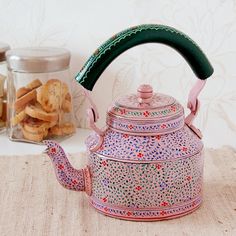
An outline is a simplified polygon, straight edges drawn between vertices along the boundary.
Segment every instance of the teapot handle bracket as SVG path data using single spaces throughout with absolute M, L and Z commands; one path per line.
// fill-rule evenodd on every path
M 200 93 L 204 87 L 206 83 L 206 80 L 197 79 L 196 83 L 194 85 L 190 91 L 189 94 L 188 98 L 188 102 L 187 106 L 191 111 L 192 112 L 196 113 L 196 112 L 198 108 L 198 99 L 197 99 Z
M 201 140 L 203 136 L 202 135 L 201 131 L 198 129 L 192 124 L 194 119 L 196 118 L 198 112 L 200 107 L 200 103 L 198 99 L 196 97 L 196 103 L 194 111 L 193 109 L 192 109 L 190 114 L 185 118 L 185 123 Z
M 89 123 L 89 127 L 95 131 L 100 137 L 103 137 L 105 132 L 96 126 L 95 122 L 96 118 L 96 114 L 95 116 L 96 113 L 93 108 L 88 108 L 87 111 L 87 115 Z
M 99 114 L 97 108 L 90 95 L 90 91 L 89 91 L 83 87 L 83 92 L 85 96 L 88 100 L 90 104 L 94 117 L 94 122 L 96 122 L 99 118 Z
M 99 117 L 99 115 L 97 109 L 97 108 L 90 95 L 90 91 L 86 90 L 88 89 L 83 88 L 83 92 L 85 96 L 88 100 L 90 103 L 90 108 L 87 109 L 87 118 L 89 123 L 89 127 L 96 132 L 99 136 L 99 140 L 98 144 L 94 147 L 89 150 L 92 151 L 96 151 L 102 145 L 103 141 L 103 137 L 105 133 L 105 130 L 103 130 L 97 127 L 96 124 L 95 124 Z
M 198 79 L 194 86 L 192 88 L 189 93 L 188 100 L 188 102 L 187 106 L 191 111 L 191 113 L 185 118 L 185 122 L 187 125 L 191 125 L 196 117 L 200 107 L 200 103 L 198 99 L 198 95 L 199 95 L 201 91 L 204 87 L 207 81 Z

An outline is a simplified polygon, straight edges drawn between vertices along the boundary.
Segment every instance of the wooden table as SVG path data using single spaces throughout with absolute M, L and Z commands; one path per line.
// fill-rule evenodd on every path
M 206 236 L 227 235 L 236 235 L 236 151 L 230 148 L 225 147 L 220 149 L 206 149 L 205 165 L 204 202 L 200 209 L 193 213 L 187 216 L 173 220 L 157 222 L 130 222 L 106 217 L 98 213 L 88 204 L 87 197 L 84 193 L 75 192 L 67 190 L 61 187 L 57 181 L 54 175 L 52 166 L 48 157 L 41 154 L 37 155 L 13 156 L 0 155 L 0 162 L 0 235 L 5 236 L 18 235 L 22 236 L 53 235 L 57 236 L 61 235 L 70 236 L 70 235 L 83 236 L 89 235 L 94 236 L 98 235 L 105 236 L 140 236 L 169 235 L 202 235 Z M 84 152 L 80 150 L 80 153 L 70 155 L 70 159 L 73 165 L 78 168 L 83 167 L 86 163 L 86 158 Z

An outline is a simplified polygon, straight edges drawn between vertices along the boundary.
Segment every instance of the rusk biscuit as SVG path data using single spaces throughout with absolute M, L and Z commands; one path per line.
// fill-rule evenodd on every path
M 62 126 L 63 134 L 68 134 L 66 135 L 71 134 L 75 132 L 75 125 L 73 123 L 67 122 L 68 123 L 64 123 Z
M 7 120 L 7 102 L 5 99 L 2 104 L 2 114 L 1 118 L 5 123 Z
M 26 86 L 27 89 L 32 90 L 37 88 L 41 86 L 42 84 L 40 80 L 38 79 L 36 79 L 34 80 L 28 84 Z
M 49 129 L 49 135 L 52 136 L 62 136 L 63 134 L 63 133 L 61 126 L 60 128 L 58 124 Z
M 23 87 L 19 88 L 16 92 L 16 97 L 17 99 L 30 92 L 31 90 L 25 87 Z
M 75 128 L 74 124 L 70 123 L 71 122 L 67 122 L 63 124 L 59 126 L 60 125 L 53 126 L 53 127 L 49 129 L 49 135 L 54 136 L 58 136 L 67 135 L 71 134 L 75 132 Z
M 33 90 L 41 86 L 42 84 L 40 80 L 39 79 L 35 79 L 37 80 L 34 80 L 28 84 L 24 87 L 19 88 L 16 92 L 16 95 L 17 99 L 28 93 Z
M 5 122 L 0 119 L 0 128 L 6 127 L 5 126 Z
M 57 124 L 55 123 L 57 122 L 48 122 L 32 118 L 29 118 L 25 120 L 22 125 L 23 125 L 24 128 L 27 132 L 36 133 L 46 132 L 47 130 Z
M 30 116 L 31 117 L 36 118 L 40 120 L 51 122 L 57 122 L 58 120 L 58 113 L 54 112 L 50 112 L 50 113 L 45 111 L 40 107 L 38 105 L 34 106 L 36 105 L 27 105 L 25 109 L 26 114 Z
M 32 133 L 25 130 L 23 126 L 22 128 L 22 132 L 25 139 L 36 142 L 41 142 L 43 139 L 45 134 L 44 132 L 38 133 Z
M 4 99 L 0 98 L 0 119 L 2 117 L 3 109 L 3 100 Z
M 25 114 L 25 110 L 22 111 L 15 116 L 11 119 L 11 124 L 14 126 L 18 124 L 27 117 L 26 112 Z
M 4 96 L 4 85 L 6 77 L 1 74 L 0 75 L 0 98 Z
M 64 83 L 57 79 L 52 79 L 48 81 L 47 82 L 47 83 L 40 87 L 37 91 L 37 100 L 41 105 L 44 110 L 48 112 L 53 112 L 58 111 L 61 107 L 65 98 L 68 93 L 68 86 Z
M 35 89 L 33 90 L 19 98 L 19 99 L 16 100 L 15 105 L 15 109 L 17 113 L 23 110 L 26 106 L 26 105 L 30 103 L 31 101 L 36 100 L 36 91 Z
M 69 91 L 66 95 L 64 100 L 62 104 L 62 110 L 67 113 L 71 112 L 72 109 L 71 96 L 69 93 Z

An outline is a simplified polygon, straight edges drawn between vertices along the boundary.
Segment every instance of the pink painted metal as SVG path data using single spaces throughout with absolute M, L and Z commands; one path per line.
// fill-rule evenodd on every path
M 137 91 L 137 94 L 139 98 L 138 101 L 139 99 L 140 104 L 146 103 L 150 103 L 153 95 L 153 90 L 151 86 L 147 84 L 142 84 L 144 85 L 140 85 Z
M 204 87 L 206 83 L 206 80 L 202 80 L 198 79 L 197 80 L 195 84 L 191 90 L 190 91 L 188 99 L 188 103 L 187 107 L 193 112 L 197 109 L 197 98 L 201 91 Z
M 183 107 L 173 97 L 153 92 L 151 85 L 142 85 L 137 89 L 137 93 L 122 97 L 113 102 L 107 112 L 106 126 L 102 129 L 98 128 L 95 123 L 98 117 L 97 110 L 88 93 L 84 92 L 89 99 L 91 106 L 88 110 L 88 119 L 90 126 L 94 131 L 86 140 L 88 151 L 88 165 L 85 169 L 75 170 L 70 164 L 63 150 L 57 143 L 50 141 L 44 142 L 48 147 L 47 152 L 53 163 L 58 180 L 66 188 L 79 191 L 86 191 L 89 197 L 91 205 L 103 214 L 117 218 L 136 221 L 152 221 L 175 218 L 192 212 L 200 206 L 202 199 L 203 153 L 203 145 L 201 141 L 201 133 L 192 123 L 199 108 L 197 97 L 205 83 L 197 82 L 190 93 L 188 105 L 191 110 L 190 114 L 185 118 Z
M 84 170 L 77 170 L 72 167 L 68 160 L 64 151 L 61 146 L 54 141 L 52 140 L 46 140 L 42 142 L 47 145 L 47 149 L 45 151 L 48 155 L 53 163 L 57 179 L 62 186 L 70 190 L 83 191 L 85 191 L 85 187 Z

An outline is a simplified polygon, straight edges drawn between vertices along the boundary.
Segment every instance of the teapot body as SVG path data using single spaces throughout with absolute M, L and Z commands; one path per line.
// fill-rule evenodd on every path
M 149 221 L 168 219 L 188 214 L 200 206 L 202 199 L 203 157 L 203 145 L 201 141 L 201 132 L 191 124 L 199 108 L 198 96 L 205 84 L 205 80 L 212 75 L 213 69 L 206 56 L 195 42 L 182 32 L 167 26 L 150 24 L 133 27 L 116 34 L 99 47 L 87 61 L 76 77 L 77 81 L 84 87 L 84 91 L 92 106 L 88 110 L 89 125 L 95 132 L 88 137 L 86 142 L 88 150 L 91 181 L 90 202 L 98 211 L 110 216 L 128 220 Z M 152 86 L 144 84 L 139 87 L 137 93 L 125 96 L 114 102 L 108 110 L 105 130 L 99 129 L 95 124 L 99 116 L 95 105 L 89 95 L 99 77 L 111 62 L 118 56 L 130 48 L 145 43 L 160 43 L 172 47 L 184 57 L 198 78 L 188 97 L 188 108 L 192 111 L 186 118 L 182 107 L 173 97 L 153 92 Z
M 99 136 L 95 133 L 91 134 L 86 141 L 88 147 L 90 172 L 91 176 L 92 189 L 90 199 L 91 205 L 103 214 L 118 218 L 137 221 L 152 221 L 175 218 L 190 213 L 200 206 L 202 199 L 203 157 L 203 144 L 197 135 L 185 124 L 182 128 L 174 132 L 166 134 L 149 136 L 137 135 L 131 135 L 109 128 L 106 130 L 101 146 L 95 151 L 90 151 L 96 143 L 99 143 Z
M 89 125 L 94 131 L 86 140 L 89 163 L 86 168 L 78 170 L 74 169 L 69 162 L 63 148 L 51 141 L 45 141 L 48 147 L 46 151 L 52 161 L 59 182 L 68 189 L 79 191 L 84 191 L 88 194 L 92 206 L 105 215 L 122 219 L 138 221 L 151 221 L 175 218 L 190 213 L 200 206 L 202 199 L 203 169 L 203 145 L 201 141 L 201 132 L 191 124 L 199 108 L 198 96 L 205 84 L 205 80 L 212 75 L 213 69 L 206 56 L 195 42 L 185 34 L 171 27 L 151 24 L 132 27 L 113 36 L 98 48 L 87 61 L 76 77 L 77 81 L 84 87 L 84 93 L 90 102 L 90 106 L 87 111 Z M 112 103 L 107 112 L 106 128 L 101 129 L 95 124 L 99 117 L 96 107 L 89 94 L 101 74 L 114 59 L 128 49 L 144 43 L 160 43 L 172 47 L 184 57 L 198 78 L 189 95 L 187 103 L 191 113 L 185 118 L 184 109 L 178 101 L 170 96 L 153 92 L 151 85 L 143 84 L 138 88 L 137 93 L 124 96 Z

